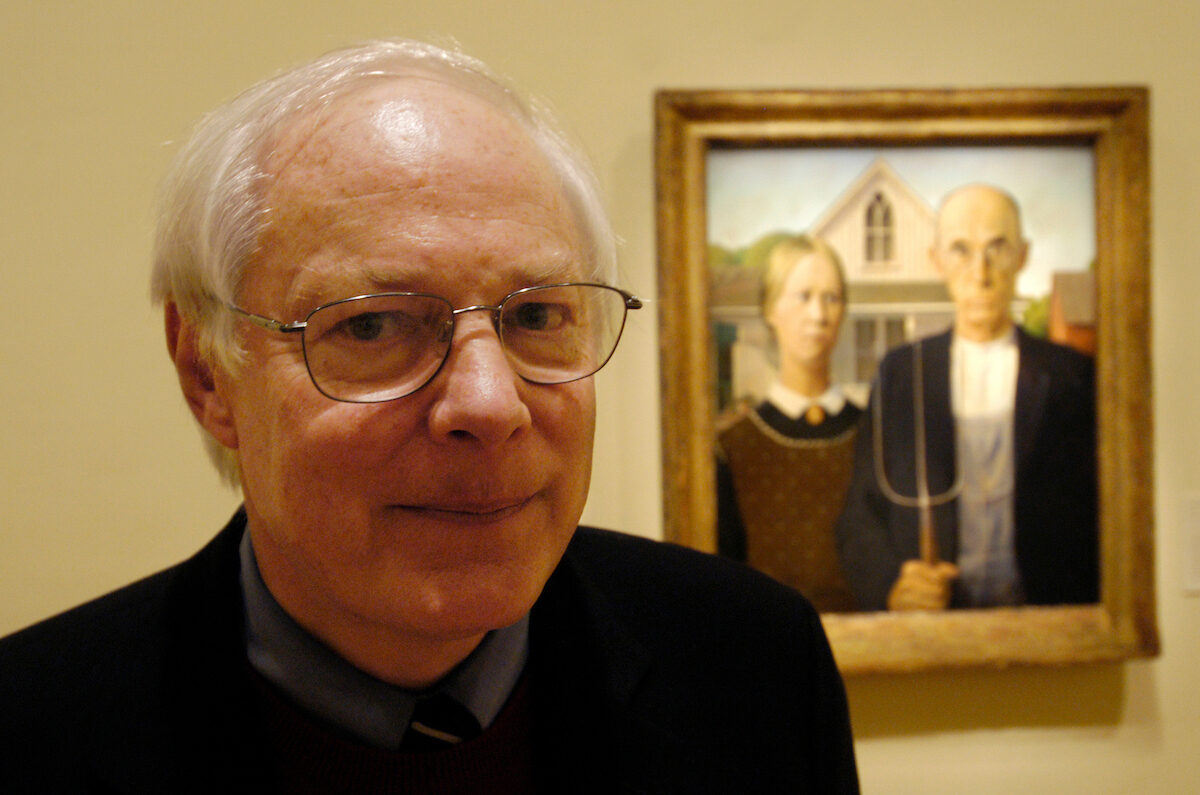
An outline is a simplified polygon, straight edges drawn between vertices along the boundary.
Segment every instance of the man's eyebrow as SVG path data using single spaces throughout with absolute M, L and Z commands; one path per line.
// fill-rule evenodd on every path
M 579 280 L 589 277 L 587 263 L 580 261 L 571 261 L 569 262 L 549 262 L 534 266 L 521 269 L 532 287 L 537 284 L 546 284 Z
M 354 266 L 348 266 L 335 272 L 307 282 L 304 286 L 298 289 L 292 299 L 294 305 L 308 311 L 332 302 L 359 295 L 386 292 L 400 292 L 412 289 L 411 284 L 415 279 L 406 273 L 387 274 L 379 270 Z
M 298 290 L 293 299 L 296 305 L 308 311 L 325 304 L 358 295 L 391 292 L 425 292 L 429 290 L 430 274 L 435 271 L 427 266 L 409 268 L 387 269 L 358 264 L 311 282 Z M 581 259 L 516 266 L 506 286 L 511 290 L 540 285 L 587 280 L 591 278 L 588 264 Z

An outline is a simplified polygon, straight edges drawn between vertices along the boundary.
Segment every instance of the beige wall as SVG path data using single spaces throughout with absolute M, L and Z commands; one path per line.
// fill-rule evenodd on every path
M 866 792 L 1194 792 L 1200 777 L 1200 692 L 1195 661 L 1200 655 L 1200 597 L 1184 595 L 1181 581 L 1181 502 L 1200 489 L 1200 424 L 1194 420 L 1200 373 L 1196 363 L 1200 186 L 1200 106 L 1199 5 L 1192 0 L 1074 0 L 968 4 L 952 0 L 807 2 L 603 0 L 573 2 L 446 0 L 174 3 L 149 0 L 12 2 L 0 8 L 0 87 L 3 96 L 0 269 L 0 634 L 179 559 L 210 536 L 236 503 L 210 473 L 164 357 L 159 320 L 147 305 L 145 279 L 152 193 L 172 145 L 198 113 L 275 68 L 367 35 L 447 35 L 552 101 L 596 159 L 624 245 L 625 282 L 643 295 L 655 294 L 651 94 L 659 87 L 827 87 L 1148 84 L 1152 87 L 1157 518 L 1160 618 L 1165 653 L 1157 660 L 1078 669 L 972 673 L 852 681 L 849 686 Z M 600 379 L 603 411 L 590 521 L 653 536 L 660 534 L 657 342 L 654 309 L 639 315 L 616 361 Z

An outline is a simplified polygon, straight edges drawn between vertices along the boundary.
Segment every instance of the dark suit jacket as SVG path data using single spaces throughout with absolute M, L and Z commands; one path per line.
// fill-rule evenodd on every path
M 804 599 L 764 577 L 718 558 L 634 537 L 581 528 L 531 614 L 529 669 L 536 729 L 535 760 L 550 792 L 858 792 L 845 694 L 818 619 Z M 7 793 L 270 793 L 270 771 L 264 770 L 254 706 L 255 688 L 244 647 L 237 547 L 245 522 L 239 514 L 219 536 L 189 561 L 0 641 L 0 791 Z
M 1094 372 L 1091 358 L 1065 347 L 1029 336 L 1018 329 L 1019 365 L 1014 423 L 1015 477 L 1014 519 L 1017 563 L 1029 604 L 1088 603 L 1098 601 L 1098 546 Z M 857 441 L 855 469 L 844 512 L 837 525 L 839 554 L 851 586 L 864 610 L 882 610 L 903 561 L 918 558 L 917 510 L 896 505 L 883 495 L 874 470 L 875 412 L 881 410 L 883 465 L 892 487 L 905 497 L 916 495 L 915 443 L 913 426 L 914 344 L 890 351 L 881 364 Z M 950 332 L 921 341 L 929 489 L 934 496 L 950 489 L 955 479 L 956 443 L 949 384 Z M 934 509 L 934 520 L 941 558 L 954 562 L 958 553 L 958 501 L 951 501 Z

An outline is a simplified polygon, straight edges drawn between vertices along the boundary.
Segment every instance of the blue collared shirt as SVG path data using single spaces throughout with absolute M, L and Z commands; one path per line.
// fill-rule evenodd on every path
M 298 705 L 367 744 L 384 748 L 398 748 L 407 729 L 418 697 L 430 691 L 412 691 L 386 683 L 353 666 L 293 620 L 271 594 L 259 572 L 248 531 L 241 541 L 241 582 L 245 607 L 247 652 L 252 667 L 290 697 Z M 432 689 L 446 691 L 474 715 L 485 730 L 495 719 L 519 680 L 528 655 L 528 615 L 513 625 L 487 633 L 478 648 Z

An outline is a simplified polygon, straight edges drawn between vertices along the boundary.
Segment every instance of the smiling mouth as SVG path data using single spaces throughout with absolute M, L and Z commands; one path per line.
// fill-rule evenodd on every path
M 397 506 L 404 510 L 428 517 L 463 522 L 476 522 L 483 523 L 501 520 L 517 513 L 527 505 L 531 498 L 522 498 L 517 500 L 479 504 L 466 503 L 462 504 L 406 505 Z

